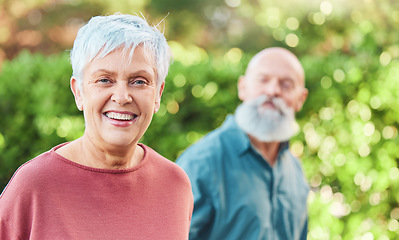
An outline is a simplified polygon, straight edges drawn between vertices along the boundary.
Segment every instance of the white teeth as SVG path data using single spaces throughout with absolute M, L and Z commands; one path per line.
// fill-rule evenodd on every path
M 111 112 L 107 112 L 105 115 L 109 118 L 117 120 L 123 120 L 128 121 L 133 119 L 134 117 L 134 115 L 130 114 L 126 114 Z

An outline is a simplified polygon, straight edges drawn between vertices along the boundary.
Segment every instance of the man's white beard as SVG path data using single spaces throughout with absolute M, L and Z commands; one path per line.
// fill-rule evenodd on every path
M 263 142 L 270 142 L 279 141 L 277 142 L 287 141 L 298 132 L 298 126 L 295 120 L 295 115 L 294 110 L 286 105 L 283 99 L 279 98 L 270 98 L 265 95 L 262 95 L 254 99 L 243 103 L 238 106 L 235 113 L 235 118 L 238 125 L 244 132 Z M 277 109 L 262 108 L 262 105 L 267 102 L 272 102 Z

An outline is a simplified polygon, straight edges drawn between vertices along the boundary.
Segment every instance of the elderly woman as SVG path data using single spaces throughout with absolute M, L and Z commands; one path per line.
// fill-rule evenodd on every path
M 147 146 L 138 143 L 150 124 L 153 114 L 157 112 L 171 58 L 171 54 L 165 38 L 155 27 L 149 26 L 145 20 L 136 16 L 118 14 L 114 15 L 93 17 L 78 33 L 71 54 L 73 73 L 70 83 L 77 107 L 84 114 L 85 124 L 85 131 L 82 137 L 74 141 L 57 146 L 21 166 L 14 175 L 0 197 L 0 239 L 169 239 L 173 240 L 187 239 L 193 204 L 193 199 L 189 179 L 182 169 L 172 162 L 164 158 Z

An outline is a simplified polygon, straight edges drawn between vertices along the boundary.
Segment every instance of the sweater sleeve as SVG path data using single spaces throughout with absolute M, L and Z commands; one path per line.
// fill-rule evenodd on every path
M 1 216 L 0 217 L 0 239 L 5 240 L 21 239 L 15 231 L 13 231 L 13 228 L 11 228 L 5 219 Z
M 21 177 L 21 173 L 17 170 L 0 197 L 0 239 L 4 240 L 25 239 L 30 238 L 25 234 L 28 234 L 31 224 L 31 212 L 29 207 L 30 203 L 31 195 L 27 192 L 26 188 L 31 188 L 30 182 L 23 176 Z M 25 180 L 27 181 L 21 181 L 21 179 Z

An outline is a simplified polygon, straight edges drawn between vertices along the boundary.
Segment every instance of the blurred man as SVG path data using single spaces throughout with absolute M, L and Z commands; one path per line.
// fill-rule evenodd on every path
M 307 233 L 307 211 L 306 204 L 309 188 L 302 171 L 299 161 L 289 151 L 288 141 L 298 131 L 294 113 L 301 109 L 308 93 L 305 87 L 303 68 L 295 55 L 283 48 L 268 48 L 255 55 L 247 67 L 245 75 L 240 77 L 238 84 L 238 96 L 243 102 L 236 110 L 234 116 L 228 116 L 223 125 L 186 150 L 176 162 L 184 168 L 191 181 L 194 195 L 194 210 L 190 230 L 190 239 L 224 240 L 281 239 L 287 240 L 306 239 Z

